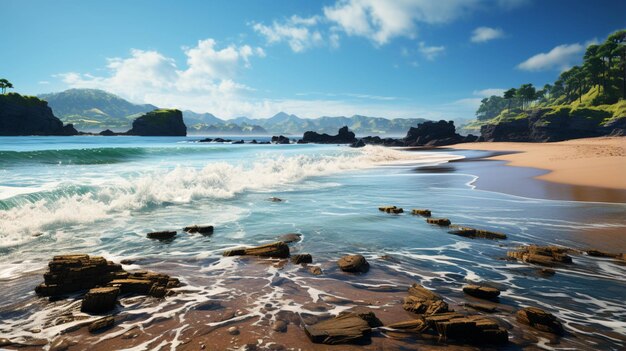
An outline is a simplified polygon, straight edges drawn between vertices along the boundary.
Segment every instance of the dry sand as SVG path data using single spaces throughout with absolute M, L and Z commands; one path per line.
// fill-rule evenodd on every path
M 457 144 L 451 147 L 455 149 L 464 149 L 498 151 L 509 151 L 513 153 L 491 157 L 491 159 L 508 161 L 507 166 L 529 167 L 547 170 L 548 173 L 536 177 L 537 179 L 564 184 L 598 187 L 613 189 L 626 190 L 626 137 L 602 137 L 598 138 L 577 139 L 562 142 L 548 143 L 491 142 Z

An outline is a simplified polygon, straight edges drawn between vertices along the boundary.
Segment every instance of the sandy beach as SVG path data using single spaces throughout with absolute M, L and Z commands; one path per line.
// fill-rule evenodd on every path
M 490 157 L 490 159 L 507 161 L 507 166 L 530 167 L 549 171 L 534 178 L 564 184 L 586 186 L 622 190 L 626 190 L 626 137 L 603 137 L 598 138 L 579 139 L 553 143 L 529 143 L 489 142 L 460 144 L 454 145 L 453 149 L 497 151 L 510 153 Z

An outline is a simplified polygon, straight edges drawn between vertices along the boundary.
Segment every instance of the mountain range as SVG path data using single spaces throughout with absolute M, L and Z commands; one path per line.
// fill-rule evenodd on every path
M 269 134 L 273 135 L 280 134 L 294 135 L 301 134 L 306 131 L 315 131 L 321 133 L 334 133 L 343 126 L 347 126 L 358 135 L 404 135 L 410 127 L 414 127 L 427 120 L 420 118 L 403 118 L 389 119 L 381 117 L 372 117 L 357 115 L 349 117 L 339 116 L 335 117 L 325 116 L 312 119 L 299 117 L 282 111 L 267 119 L 260 118 L 238 117 L 233 119 L 223 120 L 210 113 L 198 113 L 187 110 L 182 113 L 189 134 L 253 134 L 258 135 Z M 127 130 L 135 118 L 142 114 L 158 108 L 157 106 L 146 104 L 134 104 L 114 94 L 99 89 L 70 89 L 62 92 L 38 95 L 41 99 L 46 100 L 56 116 L 65 123 L 72 123 L 76 129 L 84 131 L 100 131 L 106 129 L 117 131 Z

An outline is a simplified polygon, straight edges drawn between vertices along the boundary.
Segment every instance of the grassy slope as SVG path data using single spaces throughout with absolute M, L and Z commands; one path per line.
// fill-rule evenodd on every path
M 550 117 L 558 114 L 567 113 L 573 117 L 583 117 L 597 120 L 598 125 L 603 124 L 611 120 L 626 117 L 626 100 L 619 100 L 616 104 L 592 106 L 592 101 L 598 94 L 598 88 L 594 87 L 581 97 L 582 98 L 570 103 L 564 103 L 558 100 L 551 104 L 540 103 L 532 106 L 524 111 L 518 108 L 514 108 L 510 111 L 507 109 L 503 110 L 499 115 L 489 120 L 475 120 L 462 127 L 471 133 L 479 133 L 481 126 L 488 124 L 497 124 L 517 119 L 527 118 L 533 110 L 539 109 L 543 109 L 547 110 L 543 117 L 548 122 Z

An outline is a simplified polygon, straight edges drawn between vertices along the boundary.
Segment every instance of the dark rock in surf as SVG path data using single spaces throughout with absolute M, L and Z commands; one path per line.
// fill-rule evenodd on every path
M 542 331 L 560 335 L 564 335 L 564 330 L 561 323 L 554 315 L 539 308 L 533 307 L 527 307 L 520 310 L 516 313 L 516 318 L 518 322 L 525 324 Z
M 376 328 L 384 325 L 381 320 L 377 317 L 373 311 L 367 308 L 363 307 L 356 307 L 346 311 L 342 312 L 338 315 L 340 316 L 348 314 L 353 314 L 366 321 L 371 328 Z
M 427 218 L 426 221 L 427 223 L 442 226 L 449 226 L 451 223 L 449 219 L 445 218 Z
M 345 272 L 358 273 L 366 273 L 369 269 L 369 264 L 365 258 L 361 255 L 348 255 L 341 258 L 337 261 L 337 263 L 341 270 Z
M 107 316 L 99 319 L 91 323 L 88 327 L 88 331 L 91 333 L 96 333 L 104 331 L 113 327 L 115 323 L 115 319 L 111 316 Z
M 233 141 L 232 144 L 243 144 L 245 143 L 244 140 L 241 140 L 237 141 Z
M 590 249 L 585 251 L 586 252 L 588 256 L 595 257 L 613 258 L 617 258 L 621 255 L 619 254 L 615 254 L 602 251 L 594 249 Z
M 176 236 L 177 232 L 175 231 L 158 231 L 160 232 L 155 232 L 147 233 L 147 237 L 151 239 L 164 240 L 168 240 L 172 239 Z
M 314 275 L 321 275 L 323 273 L 321 268 L 318 266 L 308 266 L 307 268 L 310 273 Z
M 292 243 L 297 242 L 302 240 L 302 235 L 297 233 L 286 233 L 288 234 L 284 234 L 278 237 L 278 240 L 283 242 L 286 243 Z
M 305 326 L 305 332 L 312 342 L 317 343 L 321 343 L 330 345 L 343 344 L 359 344 L 368 343 L 370 339 L 371 328 L 365 320 L 354 314 L 346 314 L 309 326 Z
M 425 217 L 431 217 L 431 211 L 428 209 L 412 209 L 411 212 L 411 214 L 415 215 L 419 215 Z
M 132 128 L 125 133 L 129 135 L 146 136 L 186 136 L 187 130 L 183 120 L 182 111 L 175 109 L 158 109 L 147 113 L 139 117 L 133 121 Z
M 301 264 L 308 263 L 312 263 L 312 256 L 309 254 L 297 254 L 291 256 L 291 262 L 295 264 Z
M 492 300 L 497 298 L 500 294 L 500 290 L 492 287 L 474 285 L 470 284 L 463 287 L 463 292 L 471 296 L 479 298 L 484 299 Z
M 501 345 L 508 343 L 508 331 L 498 325 L 495 320 L 478 315 L 465 316 L 452 312 L 426 317 L 426 323 L 440 335 L 445 340 L 460 341 L 480 345 Z
M 572 258 L 566 254 L 572 250 L 567 248 L 555 246 L 543 246 L 531 245 L 522 248 L 517 251 L 511 251 L 507 252 L 507 256 L 524 262 L 547 266 L 553 266 L 563 264 L 572 264 Z
M 404 212 L 402 208 L 399 208 L 395 206 L 383 206 L 378 208 L 379 210 L 380 211 L 393 214 L 399 214 Z
M 452 229 L 448 233 L 460 236 L 472 238 L 482 238 L 495 240 L 498 239 L 505 239 L 508 237 L 502 233 L 485 230 L 482 230 L 473 228 L 458 226 L 456 226 Z
M 197 142 L 211 142 L 214 140 L 210 138 L 204 138 L 206 139 L 202 139 Z
M 353 142 L 350 146 L 354 148 L 360 148 L 365 146 L 367 144 L 362 140 L 364 139 L 360 139 L 354 143 Z
M 105 130 L 100 132 L 99 135 L 104 136 L 113 136 L 117 135 L 117 134 L 109 129 L 107 129 Z
M 210 225 L 204 226 L 192 225 L 194 226 L 188 226 L 183 228 L 184 231 L 188 233 L 199 233 L 204 235 L 208 235 L 213 234 L 214 230 L 214 226 Z
M 427 121 L 420 124 L 416 127 L 411 127 L 404 139 L 404 144 L 407 146 L 442 146 L 464 142 L 467 140 L 456 132 L 453 120 L 448 122 L 441 120 L 437 122 L 433 121 Z
M 343 126 L 345 127 L 340 128 L 337 135 L 332 136 L 327 134 L 320 134 L 316 132 L 312 131 L 308 131 L 304 133 L 302 140 L 303 143 L 335 144 L 351 144 L 356 142 L 355 134 L 349 130 L 347 126 Z
M 255 256 L 277 258 L 288 258 L 290 255 L 289 247 L 286 243 L 282 242 L 277 242 L 249 248 L 241 248 L 225 251 L 222 256 Z
M 89 290 L 82 300 L 81 311 L 88 313 L 100 313 L 107 312 L 115 308 L 115 307 L 120 289 L 116 287 L 103 287 L 99 288 L 94 288 Z
M 268 199 L 270 200 L 268 201 L 275 202 L 282 202 L 285 201 L 280 198 L 276 197 L 272 197 Z
M 289 144 L 290 142 L 289 138 L 286 137 L 282 135 L 278 135 L 280 136 L 272 136 L 271 141 L 272 144 Z

